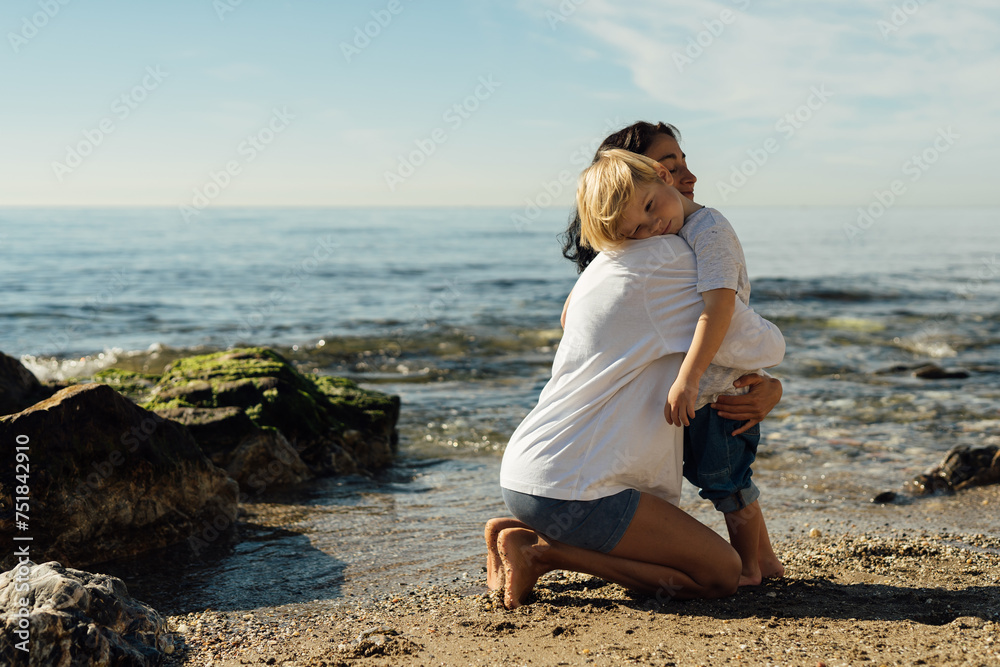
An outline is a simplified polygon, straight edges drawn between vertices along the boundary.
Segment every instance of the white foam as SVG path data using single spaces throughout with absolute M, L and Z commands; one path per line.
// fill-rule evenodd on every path
M 917 354 L 934 358 L 949 358 L 957 356 L 957 351 L 946 342 L 941 340 L 894 338 L 893 342 L 902 348 Z
M 28 355 L 22 355 L 19 361 L 42 382 L 51 381 L 63 381 L 70 378 L 88 377 L 116 363 L 124 352 L 121 348 L 110 348 L 98 354 L 69 359 Z

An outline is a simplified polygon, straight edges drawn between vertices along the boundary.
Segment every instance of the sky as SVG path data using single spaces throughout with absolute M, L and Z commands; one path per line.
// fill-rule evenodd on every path
M 571 204 L 577 176 L 604 135 L 638 120 L 666 121 L 679 127 L 692 171 L 697 175 L 696 201 L 715 206 L 871 206 L 877 201 L 916 206 L 1000 206 L 994 166 L 1000 143 L 1000 6 L 992 0 L 865 0 L 675 2 L 584 0 L 351 0 L 193 0 L 113 2 L 106 0 L 5 0 L 0 9 L 0 206 L 174 206 L 183 213 L 219 206 L 508 206 L 534 216 L 538 210 Z

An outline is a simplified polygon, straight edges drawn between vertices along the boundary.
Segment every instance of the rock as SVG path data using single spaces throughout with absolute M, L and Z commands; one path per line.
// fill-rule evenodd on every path
M 261 348 L 246 348 L 181 359 L 166 369 L 146 407 L 161 414 L 176 414 L 168 411 L 184 408 L 212 409 L 237 408 L 245 413 L 254 427 L 280 433 L 294 449 L 312 474 L 371 472 L 389 464 L 395 455 L 398 439 L 395 427 L 399 412 L 399 397 L 361 389 L 348 379 L 299 373 L 287 360 L 272 350 Z M 196 437 L 210 455 L 226 449 L 226 466 L 236 460 L 236 452 L 244 443 L 246 424 L 238 425 L 234 413 L 227 413 L 237 427 L 230 435 L 225 429 L 214 426 L 215 418 L 207 419 L 203 428 L 195 428 Z M 267 446 L 276 461 L 280 460 L 281 442 L 273 441 Z
M 240 488 L 245 491 L 262 492 L 268 485 L 283 485 L 297 483 L 314 477 L 284 435 L 273 429 L 258 428 L 242 409 L 235 407 L 218 408 L 172 408 L 156 412 L 161 416 L 181 423 L 188 427 L 198 444 L 214 464 L 222 468 L 240 484 Z
M 967 445 L 961 445 L 953 448 L 947 453 L 943 461 L 915 478 L 907 484 L 917 495 L 928 495 L 939 491 L 948 493 L 975 486 L 1000 483 L 1000 447 L 992 445 L 975 448 Z
M 164 657 L 160 651 L 174 648 L 163 617 L 150 607 L 130 597 L 123 582 L 119 578 L 67 568 L 56 562 L 40 564 L 26 562 L 0 576 L 0 664 L 12 666 L 63 665 L 74 667 L 94 667 L 110 665 L 136 667 L 160 665 Z M 30 633 L 29 654 L 18 649 L 17 644 L 25 639 L 19 633 L 23 602 Z M 18 590 L 26 584 L 27 591 Z
M 237 443 L 258 429 L 253 422 L 242 409 L 235 407 L 209 408 L 178 407 L 159 410 L 155 412 L 162 417 L 184 424 L 206 455 L 217 465 L 223 467 L 230 458 L 234 443 Z
M 931 364 L 918 368 L 913 371 L 913 376 L 924 379 L 963 379 L 969 377 L 969 372 L 963 369 L 945 369 L 935 364 Z
M 15 443 L 15 436 L 29 440 L 30 533 L 33 556 L 77 566 L 124 557 L 177 542 L 201 531 L 204 524 L 231 525 L 237 513 L 238 484 L 208 460 L 185 427 L 143 409 L 104 384 L 74 385 L 15 415 L 0 417 L 0 442 Z M 13 509 L 14 487 L 25 483 L 15 478 L 15 466 L 0 470 L 0 507 Z M 0 514 L 0 542 L 11 544 L 15 519 L 13 512 Z
M 812 528 L 809 533 L 809 536 L 813 538 L 817 538 L 822 537 L 822 531 L 818 528 Z
M 873 375 L 891 375 L 911 371 L 924 366 L 921 364 L 892 364 L 894 365 L 875 370 Z
M 871 502 L 877 504 L 884 504 L 891 503 L 895 501 L 897 497 L 897 493 L 893 491 L 886 491 L 878 494 L 871 499 Z
M 261 492 L 269 485 L 295 484 L 313 477 L 295 449 L 281 433 L 273 430 L 257 429 L 243 439 L 226 464 L 226 470 L 232 477 L 240 482 L 241 488 L 257 493 Z
M 52 394 L 53 390 L 47 390 L 38 380 L 20 361 L 0 352 L 0 415 L 14 414 L 46 398 Z
M 985 626 L 987 622 L 985 619 L 974 616 L 962 616 L 954 619 L 950 624 L 962 629 L 979 629 Z

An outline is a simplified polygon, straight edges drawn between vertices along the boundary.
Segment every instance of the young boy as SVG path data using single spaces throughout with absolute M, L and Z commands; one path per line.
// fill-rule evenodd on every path
M 593 183 L 587 195 L 601 201 L 590 201 L 590 215 L 582 216 L 582 226 L 590 228 L 583 235 L 617 242 L 678 233 L 694 251 L 697 262 L 697 288 L 705 303 L 688 352 L 668 396 L 664 412 L 668 424 L 685 426 L 684 476 L 701 489 L 700 496 L 711 500 L 725 516 L 730 538 L 743 563 L 740 585 L 758 585 L 763 577 L 782 576 L 783 566 L 772 551 L 758 499 L 759 491 L 751 479 L 751 468 L 759 440 L 759 424 L 747 429 L 740 423 L 724 419 L 709 405 L 721 394 L 742 393 L 732 387 L 735 379 L 756 370 L 729 368 L 723 358 L 713 360 L 727 335 L 741 337 L 740 330 L 730 331 L 736 297 L 748 306 L 750 287 L 741 245 L 731 225 L 719 212 L 694 203 L 674 189 L 669 171 L 651 158 L 618 149 L 603 152 L 597 162 L 606 163 L 592 172 Z M 631 183 L 631 189 L 601 187 L 600 178 L 608 182 Z M 623 178 L 627 169 L 632 178 Z

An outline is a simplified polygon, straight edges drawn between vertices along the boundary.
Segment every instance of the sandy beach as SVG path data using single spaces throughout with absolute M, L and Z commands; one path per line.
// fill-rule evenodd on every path
M 513 611 L 503 609 L 486 589 L 484 572 L 445 572 L 448 583 L 421 586 L 399 581 L 385 582 L 376 596 L 329 611 L 289 606 L 192 613 L 168 618 L 179 648 L 168 659 L 168 665 L 277 665 L 312 667 L 351 665 L 722 665 L 1000 665 L 1000 536 L 995 528 L 984 532 L 938 531 L 930 517 L 946 510 L 950 526 L 994 524 L 1000 502 L 1000 486 L 990 486 L 900 509 L 898 525 L 875 527 L 863 512 L 830 520 L 824 527 L 801 526 L 775 538 L 776 551 L 787 566 L 786 577 L 722 600 L 677 602 L 633 595 L 621 587 L 584 575 L 554 572 L 540 580 L 532 603 Z

